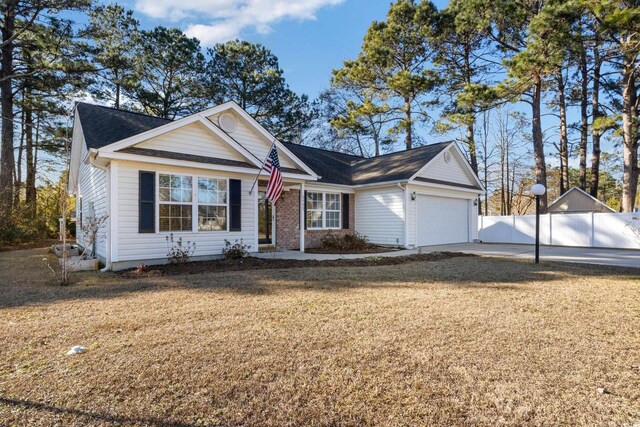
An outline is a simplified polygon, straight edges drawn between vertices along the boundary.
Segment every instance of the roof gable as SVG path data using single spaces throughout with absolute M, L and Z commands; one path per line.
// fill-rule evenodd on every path
M 190 155 L 210 157 L 246 162 L 245 157 L 231 147 L 220 138 L 215 135 L 200 122 L 194 122 L 184 126 L 151 138 L 128 148 L 134 148 L 165 151 Z
M 575 213 L 580 212 L 614 212 L 616 211 L 604 203 L 578 187 L 572 187 L 550 204 L 547 210 L 552 213 L 571 212 Z
M 453 184 L 469 188 L 481 188 L 475 175 L 462 154 L 457 148 L 457 144 L 453 143 L 443 150 L 426 164 L 413 178 L 418 181 Z

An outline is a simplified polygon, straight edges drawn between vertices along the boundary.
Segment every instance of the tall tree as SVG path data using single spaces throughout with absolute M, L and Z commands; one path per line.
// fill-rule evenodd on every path
M 465 127 L 465 136 L 464 140 L 474 172 L 478 173 L 478 164 L 475 137 L 475 128 L 476 118 L 479 113 L 487 108 L 490 102 L 494 100 L 493 94 L 486 83 L 490 78 L 492 70 L 490 57 L 492 53 L 490 40 L 481 32 L 466 24 L 463 13 L 461 13 L 463 0 L 454 0 L 439 14 L 436 29 L 431 35 L 430 42 L 435 53 L 434 60 L 443 83 L 441 91 L 449 100 L 444 109 L 444 117 L 451 126 L 461 125 Z
M 25 167 L 25 200 L 27 207 L 26 212 L 31 219 L 36 216 L 36 184 L 38 140 L 43 134 L 41 127 L 54 117 L 66 116 L 67 112 L 64 101 L 71 98 L 76 91 L 83 87 L 82 75 L 92 68 L 87 62 L 83 44 L 76 41 L 72 23 L 68 20 L 51 19 L 47 25 L 34 24 L 21 42 L 16 52 L 15 69 L 28 76 L 15 82 L 16 90 L 20 97 L 16 102 L 22 111 L 22 133 L 24 137 Z
M 209 98 L 217 104 L 232 100 L 237 103 L 275 136 L 291 142 L 300 142 L 303 132 L 309 128 L 314 112 L 306 95 L 299 96 L 288 87 L 277 57 L 269 50 L 262 45 L 238 40 L 222 43 L 207 51 L 210 59 L 207 64 L 204 84 Z
M 623 178 L 621 207 L 624 212 L 632 212 L 635 208 L 638 183 L 638 144 L 639 134 L 638 130 L 639 118 L 638 74 L 640 67 L 640 44 L 637 40 L 640 29 L 640 7 L 636 0 L 583 0 L 583 4 L 592 18 L 598 22 L 600 39 L 610 44 L 609 62 L 619 73 L 618 87 L 620 88 L 621 106 L 621 132 L 623 143 Z
M 510 78 L 501 84 L 501 91 L 506 99 L 526 101 L 530 106 L 532 118 L 532 137 L 535 166 L 534 171 L 536 181 L 546 186 L 546 166 L 542 124 L 542 101 L 544 78 L 549 74 L 548 57 L 542 53 L 544 46 L 542 42 L 535 48 L 536 54 L 531 53 L 530 24 L 543 9 L 544 0 L 524 0 L 516 2 L 509 0 L 471 0 L 463 3 L 460 13 L 465 24 L 482 32 L 496 43 L 505 60 Z M 547 206 L 546 194 L 541 197 L 541 207 L 544 213 Z
M 134 51 L 138 38 L 138 21 L 133 18 L 133 11 L 127 10 L 117 4 L 95 6 L 88 12 L 89 22 L 82 34 L 92 41 L 92 49 L 94 68 L 95 66 L 98 79 L 90 88 L 98 98 L 111 100 L 116 109 L 120 109 L 123 88 L 133 87 L 135 80 L 135 60 Z
M 167 28 L 159 26 L 149 31 L 141 31 L 136 53 L 136 65 L 137 84 L 128 91 L 131 97 L 140 104 L 145 112 L 161 117 L 171 119 L 193 113 L 203 108 L 205 101 L 201 82 L 205 64 L 205 60 L 200 48 L 200 44 L 197 39 L 187 37 L 183 32 L 176 28 Z
M 0 226 L 6 222 L 12 207 L 13 199 L 15 166 L 14 147 L 14 129 L 15 125 L 14 104 L 14 83 L 18 80 L 32 77 L 39 71 L 20 71 L 15 69 L 15 59 L 16 51 L 37 21 L 46 24 L 57 20 L 57 14 L 65 10 L 81 10 L 87 8 L 91 0 L 50 0 L 46 1 L 26 0 L 7 0 L 0 3 L 0 113 L 2 117 L 0 160 Z M 52 62 L 57 58 L 50 58 Z
M 414 144 L 414 127 L 416 122 L 424 121 L 430 118 L 425 108 L 433 103 L 425 101 L 425 95 L 434 89 L 439 82 L 437 74 L 428 68 L 433 52 L 428 41 L 434 30 L 437 14 L 435 6 L 430 1 L 423 1 L 418 4 L 413 0 L 400 0 L 392 3 L 386 17 L 386 21 L 372 23 L 367 32 L 359 57 L 353 61 L 345 61 L 344 68 L 336 73 L 348 73 L 351 80 L 367 86 L 378 93 L 383 99 L 388 100 L 385 109 L 396 114 L 395 125 L 391 130 L 396 133 L 403 133 L 405 138 L 405 147 L 410 150 Z
M 590 194 L 597 199 L 599 187 L 601 150 L 600 144 L 601 134 L 598 124 L 599 120 L 603 115 L 601 111 L 600 100 L 600 90 L 601 72 L 603 61 L 601 53 L 601 45 L 597 20 L 591 20 L 593 38 L 592 39 L 592 139 L 592 152 L 590 186 Z

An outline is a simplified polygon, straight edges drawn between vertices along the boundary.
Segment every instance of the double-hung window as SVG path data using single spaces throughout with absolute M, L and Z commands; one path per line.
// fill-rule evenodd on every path
M 228 180 L 187 175 L 160 174 L 158 183 L 159 223 L 159 231 L 226 231 L 228 222 Z
M 337 229 L 341 227 L 341 193 L 335 193 L 307 192 L 306 207 L 307 212 L 306 216 L 307 226 L 308 229 Z
M 216 231 L 227 230 L 227 200 L 228 196 L 227 187 L 227 180 L 223 179 L 209 178 L 198 177 L 198 231 Z
M 187 175 L 159 174 L 159 231 L 192 231 L 193 194 L 192 177 Z

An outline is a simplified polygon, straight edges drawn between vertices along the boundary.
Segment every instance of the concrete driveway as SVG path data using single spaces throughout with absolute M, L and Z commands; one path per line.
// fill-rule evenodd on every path
M 556 261 L 605 265 L 640 268 L 640 250 L 565 247 L 555 246 L 540 246 L 540 261 Z M 423 252 L 441 251 L 462 252 L 485 256 L 508 257 L 534 259 L 535 246 L 531 245 L 487 243 L 464 243 L 458 244 L 427 246 L 421 248 Z

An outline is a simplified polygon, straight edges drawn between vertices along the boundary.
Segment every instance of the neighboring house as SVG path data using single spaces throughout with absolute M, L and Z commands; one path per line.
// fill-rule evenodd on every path
M 477 236 L 477 199 L 483 188 L 458 146 L 451 141 L 371 158 L 366 158 L 292 144 L 279 142 L 234 102 L 230 102 L 175 121 L 83 103 L 76 106 L 68 190 L 76 194 L 78 218 L 109 215 L 108 225 L 100 233 L 97 254 L 108 268 L 119 269 L 145 264 L 166 262 L 167 247 L 166 238 L 170 233 L 198 244 L 194 260 L 220 256 L 226 240 L 242 239 L 255 252 L 261 242 L 284 249 L 303 249 L 319 245 L 322 237 L 328 233 L 361 233 L 377 244 L 408 247 L 473 241 Z M 285 186 L 281 199 L 272 207 L 263 197 L 268 176 L 263 172 L 254 192 L 249 191 L 274 140 L 278 150 Z M 80 223 L 77 238 L 81 246 L 84 242 Z
M 548 213 L 554 214 L 565 213 L 606 213 L 617 212 L 601 201 L 597 199 L 578 187 L 572 187 L 548 206 Z

